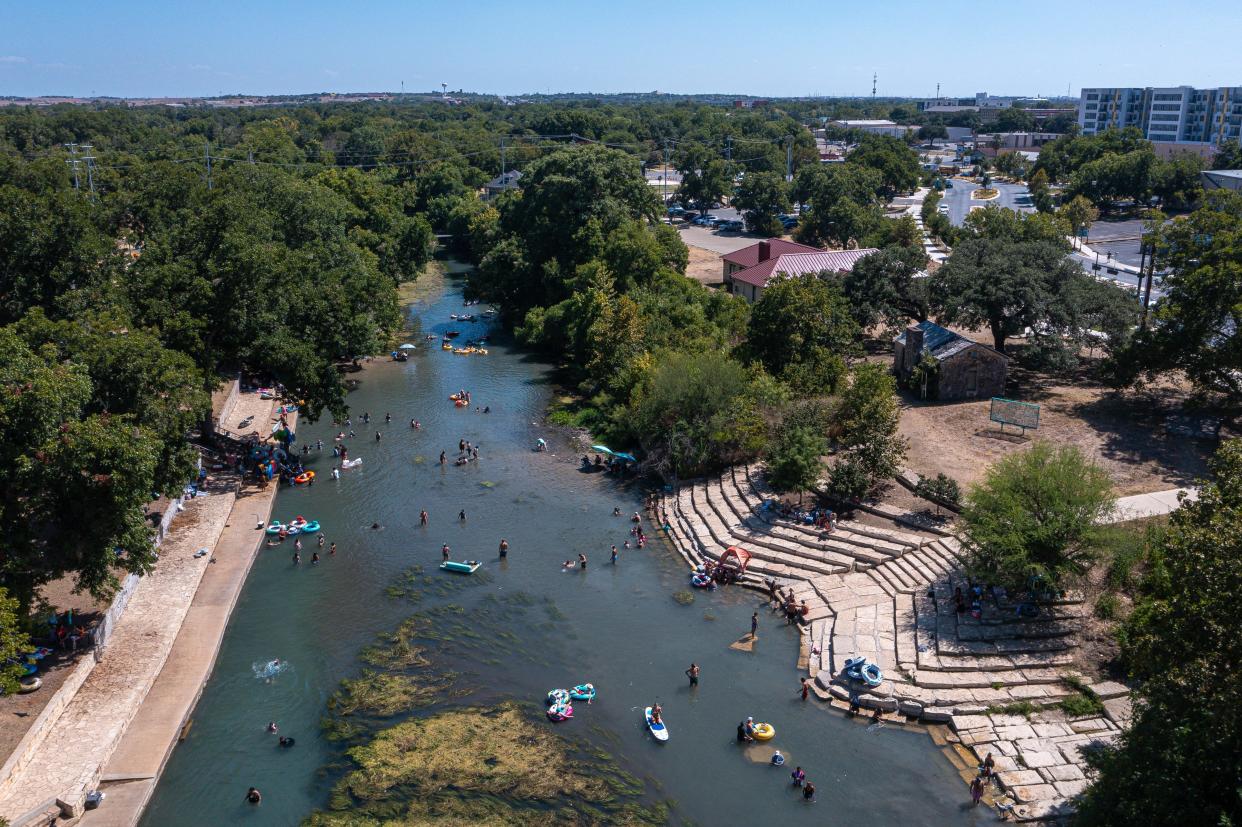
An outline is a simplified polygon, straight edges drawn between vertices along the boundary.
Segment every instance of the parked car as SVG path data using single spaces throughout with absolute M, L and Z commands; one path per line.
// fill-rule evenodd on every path
M 672 217 L 678 217 L 684 215 L 686 212 L 685 208 L 679 205 L 675 205 L 667 209 L 667 214 Z
M 744 228 L 744 223 L 739 220 L 728 220 L 720 222 L 717 226 L 717 229 L 722 232 L 741 232 Z
M 696 218 L 693 223 L 698 226 L 710 227 L 715 225 L 718 220 L 716 216 L 709 214 Z
M 786 216 L 779 219 L 786 230 L 791 230 L 796 227 L 798 223 L 798 219 L 792 216 Z

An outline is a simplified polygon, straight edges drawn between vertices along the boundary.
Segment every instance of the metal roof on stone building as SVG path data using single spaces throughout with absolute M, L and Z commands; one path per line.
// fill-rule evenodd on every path
M 985 344 L 976 342 L 929 321 L 922 321 L 916 326 L 923 331 L 924 339 L 924 352 L 929 352 L 937 361 L 942 361 L 973 346 L 979 346 L 993 351 L 1003 358 L 1008 359 L 1004 354 Z M 904 346 L 906 342 L 906 334 L 904 331 L 896 337 L 896 341 Z

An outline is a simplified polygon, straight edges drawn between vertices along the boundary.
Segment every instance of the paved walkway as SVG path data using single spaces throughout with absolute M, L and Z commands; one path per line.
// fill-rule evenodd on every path
M 1180 495 L 1185 494 L 1187 499 L 1192 501 L 1197 498 L 1198 493 L 1196 489 L 1180 488 L 1119 498 L 1111 515 L 1106 521 L 1110 523 L 1122 522 L 1170 513 L 1180 506 Z
M 97 664 L 61 715 L 31 761 L 15 775 L 8 793 L 0 803 L 0 814 L 12 820 L 46 806 L 51 797 L 79 806 L 141 704 L 165 660 L 200 581 L 209 564 L 209 556 L 193 557 L 198 548 L 213 548 L 233 504 L 234 496 L 230 491 L 188 501 L 184 512 L 174 519 L 172 530 L 162 546 L 156 570 L 140 581 L 107 646 L 105 658 Z
M 228 521 L 216 545 L 212 565 L 202 579 L 169 656 L 112 757 L 103 768 L 101 786 L 108 796 L 99 809 L 86 812 L 79 823 L 87 827 L 131 827 L 137 823 L 212 670 L 228 620 L 265 535 L 254 527 L 268 521 L 278 486 L 274 483 L 264 487 L 249 487 L 239 492 Z M 259 426 L 269 421 L 272 403 L 259 400 L 255 394 L 245 394 L 229 415 L 230 423 L 252 414 Z M 296 415 L 290 417 L 291 424 L 296 424 Z
M 106 653 L 54 724 L 54 728 L 29 762 L 14 778 L 0 805 L 0 815 L 15 821 L 58 800 L 79 810 L 85 794 L 95 788 L 105 767 L 116 761 L 119 771 L 148 778 L 152 785 L 210 669 L 231 607 L 258 543 L 254 528 L 259 519 L 266 520 L 276 485 L 239 499 L 232 484 L 217 492 L 187 502 L 184 512 L 176 517 L 163 544 L 155 571 L 140 581 L 107 646 Z M 250 395 L 235 408 L 236 416 L 254 412 L 259 423 L 271 416 L 272 404 Z M 91 814 L 121 816 L 122 802 L 109 797 L 105 807 Z M 114 823 L 136 823 L 149 788 L 125 820 Z M 215 548 L 215 553 L 195 558 L 196 551 Z

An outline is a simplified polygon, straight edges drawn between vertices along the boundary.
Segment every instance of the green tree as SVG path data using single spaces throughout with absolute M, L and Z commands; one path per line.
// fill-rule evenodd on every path
M 1122 657 L 1138 687 L 1134 694 L 1134 718 L 1115 746 L 1092 753 L 1089 760 L 1098 774 L 1079 804 L 1074 824 L 1084 827 L 1123 824 L 1188 824 L 1221 825 L 1242 823 L 1242 808 L 1237 783 L 1242 774 L 1242 715 L 1235 701 L 1242 689 L 1242 672 L 1233 667 L 1242 659 L 1242 637 L 1237 632 L 1237 595 L 1242 588 L 1242 440 L 1224 442 L 1211 464 L 1212 478 L 1202 485 L 1197 501 L 1186 501 L 1173 513 L 1136 606 L 1121 630 Z
M 843 292 L 849 303 L 853 317 L 860 328 L 866 330 L 880 324 L 889 330 L 899 328 L 907 320 L 918 322 L 926 320 L 929 310 L 928 281 L 920 269 L 926 260 L 921 250 L 903 247 L 888 247 L 860 259 L 842 281 Z
M 86 368 L 61 359 L 51 346 L 34 351 L 11 329 L 0 329 L 0 423 L 7 438 L 0 443 L 0 532 L 5 538 L 6 553 L 0 559 L 0 582 L 26 611 L 38 587 L 69 573 L 75 575 L 77 586 L 103 598 L 117 586 L 117 571 L 146 572 L 155 560 L 144 509 L 153 490 L 163 444 L 155 433 L 136 424 L 132 415 L 89 414 L 93 388 Z
M 774 173 L 766 172 L 755 172 L 746 175 L 739 186 L 733 203 L 736 208 L 742 211 L 748 228 L 755 233 L 778 236 L 783 234 L 783 229 L 776 217 L 790 208 L 789 187 L 782 177 Z
M 846 164 L 872 169 L 880 173 L 885 195 L 890 198 L 898 193 L 913 191 L 918 185 L 920 170 L 917 155 L 902 140 L 890 136 L 868 135 L 861 140 L 858 146 L 847 155 Z
M 715 151 L 699 143 L 692 142 L 679 146 L 673 157 L 674 166 L 682 175 L 682 181 L 678 188 L 677 197 L 684 203 L 694 203 L 702 213 L 720 201 L 731 191 L 733 179 L 732 166 Z
M 24 669 L 20 657 L 31 649 L 30 636 L 24 632 L 24 617 L 20 614 L 18 601 L 10 596 L 4 588 L 0 586 L 0 693 L 8 695 L 18 692 L 20 680 L 24 675 Z
M 768 480 L 773 487 L 781 491 L 798 491 L 800 498 L 804 491 L 813 487 L 818 481 L 823 470 L 822 457 L 827 451 L 827 441 L 812 429 L 805 427 L 786 427 L 779 431 L 769 451 L 767 467 Z
M 995 124 L 995 130 L 1002 132 L 1029 132 L 1035 128 L 1034 117 L 1023 109 L 1015 107 L 1007 107 L 998 112 Z
M 1048 174 L 1044 169 L 1036 169 L 1029 179 L 1028 188 L 1034 204 L 1039 212 L 1046 213 L 1052 211 L 1052 198 L 1050 194 L 1050 186 Z
M 941 505 L 944 504 L 954 509 L 960 504 L 961 496 L 960 487 L 956 480 L 942 472 L 933 477 L 920 475 L 919 480 L 914 489 L 915 494 L 936 504 L 937 514 L 941 514 Z
M 752 309 L 745 350 L 751 359 L 761 364 L 771 374 L 785 381 L 798 395 L 810 395 L 833 391 L 845 372 L 845 359 L 858 353 L 858 328 L 849 314 L 849 308 L 837 283 L 813 274 L 779 278 L 772 281 Z
M 692 354 L 666 353 L 636 391 L 629 415 L 645 449 L 657 467 L 668 473 L 684 477 L 706 473 L 728 464 L 755 457 L 764 445 L 766 427 L 752 374 L 741 364 L 715 352 Z
M 1242 141 L 1236 140 L 1221 145 L 1212 160 L 1211 169 L 1216 170 L 1231 170 L 1242 169 Z
M 1144 202 L 1151 194 L 1156 160 L 1151 145 L 1122 154 L 1110 153 L 1082 165 L 1071 177 L 1067 191 L 1073 195 L 1083 195 L 1095 205 L 1108 208 L 1120 201 Z
M 1111 482 L 1103 469 L 1093 463 L 1075 446 L 1035 441 L 1028 449 L 1011 454 L 989 468 L 983 481 L 970 489 L 962 515 L 962 537 L 972 574 L 979 579 L 1003 585 L 1015 591 L 1026 589 L 1035 577 L 1051 588 L 1063 588 L 1086 571 L 1095 558 L 1094 543 L 1099 531 L 1098 524 L 1114 507 Z
M 1185 208 L 1199 201 L 1203 194 L 1201 174 L 1206 165 L 1202 158 L 1192 153 L 1179 153 L 1168 160 L 1158 160 L 1152 171 L 1151 189 L 1153 194 L 1160 199 L 1162 206 L 1174 208 Z
M 1174 370 L 1184 373 L 1200 391 L 1223 394 L 1235 402 L 1242 398 L 1242 337 L 1232 334 L 1242 322 L 1242 218 L 1242 195 L 1213 191 L 1203 207 L 1183 219 L 1163 225 L 1156 239 L 1157 257 L 1172 272 L 1164 279 L 1165 296 L 1156 307 L 1150 326 L 1136 334 L 1130 345 L 1115 357 L 1114 368 L 1119 381 L 1128 384 L 1145 375 L 1150 380 Z
M 1085 197 L 1078 195 L 1068 202 L 1062 205 L 1057 213 L 1069 225 L 1072 235 L 1077 237 L 1080 230 L 1087 229 L 1099 218 L 1099 210 Z
M 906 442 L 899 434 L 899 412 L 895 381 L 890 371 L 880 364 L 863 362 L 853 368 L 849 384 L 844 387 L 836 404 L 835 419 L 841 432 L 837 443 L 845 452 L 848 460 L 867 475 L 870 488 L 890 479 L 898 472 L 905 456 Z
M 918 138 L 923 141 L 934 143 L 936 139 L 945 140 L 948 138 L 948 132 L 946 127 L 942 124 L 938 123 L 922 125 L 918 131 Z

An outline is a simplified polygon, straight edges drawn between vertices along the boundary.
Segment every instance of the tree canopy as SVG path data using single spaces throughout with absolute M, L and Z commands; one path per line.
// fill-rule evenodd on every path
M 1197 500 L 1183 502 L 1170 518 L 1136 606 L 1121 629 L 1122 657 L 1138 687 L 1134 695 L 1134 717 L 1115 747 L 1092 753 L 1091 762 L 1098 774 L 1078 806 L 1075 824 L 1084 827 L 1121 824 L 1236 824 L 1242 822 L 1239 780 L 1242 775 L 1242 716 L 1235 701 L 1242 689 L 1242 672 L 1235 668 L 1242 656 L 1242 639 L 1237 630 L 1237 596 L 1242 588 L 1242 441 L 1232 440 L 1222 445 L 1211 464 L 1212 477 L 1201 486 Z
M 848 305 L 835 281 L 811 273 L 794 277 L 778 277 L 771 282 L 752 310 L 745 348 L 745 352 L 771 374 L 782 379 L 800 396 L 834 391 L 846 370 L 846 359 L 859 353 L 858 337 L 859 331 L 850 314 Z
M 970 490 L 962 513 L 963 529 L 962 537 L 974 577 L 1019 591 L 1029 589 L 1035 581 L 1048 588 L 1063 588 L 1085 572 L 1094 558 L 1093 542 L 1100 522 L 1113 508 L 1112 484 L 1104 470 L 1088 460 L 1076 446 L 1036 441 L 1027 449 L 1007 456 L 989 468 L 983 481 Z

